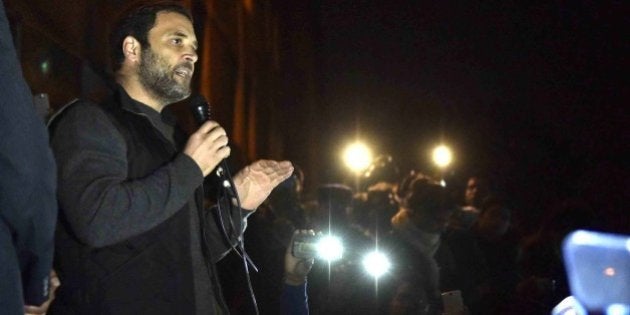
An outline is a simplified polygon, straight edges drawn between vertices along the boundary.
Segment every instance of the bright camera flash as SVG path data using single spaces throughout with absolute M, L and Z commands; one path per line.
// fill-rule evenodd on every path
M 343 246 L 340 239 L 331 235 L 329 235 L 322 238 L 317 244 L 317 249 L 318 257 L 325 260 L 329 261 L 329 262 L 341 259 L 344 251 Z
M 375 251 L 366 255 L 363 260 L 363 265 L 367 273 L 371 275 L 375 278 L 378 278 L 384 274 L 390 269 L 391 265 L 389 260 L 382 252 Z

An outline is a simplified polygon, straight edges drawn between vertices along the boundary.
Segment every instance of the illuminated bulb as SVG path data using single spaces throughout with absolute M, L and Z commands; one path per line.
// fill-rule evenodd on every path
M 378 278 L 384 274 L 390 269 L 391 265 L 390 261 L 384 254 L 377 251 L 375 251 L 366 255 L 363 260 L 363 265 L 367 273 L 371 275 L 375 278 Z
M 358 173 L 367 169 L 372 162 L 372 153 L 366 145 L 362 143 L 357 142 L 350 145 L 344 152 L 343 158 L 346 165 L 354 172 Z
M 452 153 L 450 149 L 446 146 L 445 145 L 441 145 L 437 147 L 436 147 L 433 152 L 433 160 L 435 164 L 439 167 L 445 167 L 449 165 L 452 161 Z
M 341 259 L 344 251 L 343 246 L 340 239 L 331 235 L 329 235 L 322 238 L 317 244 L 317 254 L 319 258 L 326 260 L 330 262 Z

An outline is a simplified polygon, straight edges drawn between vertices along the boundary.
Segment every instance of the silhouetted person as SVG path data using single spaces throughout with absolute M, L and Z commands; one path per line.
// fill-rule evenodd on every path
M 449 231 L 445 237 L 456 260 L 464 297 L 472 314 L 505 314 L 518 279 L 516 263 L 517 241 L 510 232 L 511 211 L 505 206 L 504 200 L 489 195 L 482 203 L 479 215 L 473 226 L 468 230 L 457 229 Z
M 47 300 L 49 292 L 48 288 L 53 256 L 53 236 L 57 213 L 55 164 L 48 142 L 48 135 L 42 118 L 37 116 L 30 90 L 23 76 L 13 43 L 3 2 L 0 1 L 0 87 L 0 213 L 1 217 L 0 224 L 0 311 L 4 314 L 23 314 L 25 304 L 40 305 Z
M 391 219 L 398 209 L 398 205 L 394 197 L 394 185 L 386 182 L 379 182 L 368 187 L 366 192 L 362 193 L 355 197 L 355 205 L 351 214 L 352 222 L 368 237 L 375 239 L 380 235 L 386 235 L 391 229 Z
M 596 217 L 588 205 L 579 200 L 566 200 L 552 207 L 548 213 L 543 219 L 537 232 L 523 240 L 520 247 L 520 253 L 517 261 L 521 274 L 521 280 L 517 285 L 514 306 L 525 311 L 521 314 L 537 314 L 548 313 L 551 308 L 567 296 L 570 295 L 561 254 L 561 242 L 572 230 L 591 228 Z
M 471 176 L 467 181 L 463 196 L 463 204 L 455 211 L 450 219 L 448 224 L 450 229 L 469 229 L 475 222 L 481 210 L 481 206 L 482 202 L 490 193 L 487 180 L 479 176 Z
M 397 264 L 396 274 L 392 276 L 392 283 L 386 286 L 389 292 L 383 296 L 387 299 L 385 305 L 401 307 L 405 305 L 414 305 L 422 300 L 423 304 L 418 306 L 418 311 L 422 311 L 428 314 L 438 314 L 442 311 L 441 292 L 457 289 L 454 283 L 455 270 L 454 261 L 449 249 L 445 247 L 441 239 L 447 220 L 455 208 L 455 203 L 450 192 L 436 181 L 431 178 L 418 173 L 413 173 L 401 183 L 399 194 L 401 205 L 398 212 L 392 219 L 392 235 L 383 241 L 381 246 L 388 249 L 393 255 L 392 260 Z M 401 300 L 401 294 L 410 300 L 405 301 Z M 410 314 L 399 310 L 398 313 Z M 408 283 L 415 279 L 416 283 Z
M 308 298 L 307 291 L 307 277 L 310 272 L 314 262 L 314 256 L 310 257 L 295 257 L 293 249 L 294 240 L 301 236 L 315 236 L 314 230 L 295 230 L 293 235 L 286 249 L 284 257 L 284 273 L 282 281 L 282 294 L 280 299 L 281 309 L 277 314 L 290 315 L 305 315 L 309 314 Z

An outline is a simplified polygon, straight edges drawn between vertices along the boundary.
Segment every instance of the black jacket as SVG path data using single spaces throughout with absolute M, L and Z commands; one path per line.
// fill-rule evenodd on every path
M 24 303 L 38 305 L 45 301 L 48 295 L 48 279 L 52 263 L 53 251 L 53 237 L 57 211 L 57 206 L 55 194 L 56 180 L 55 166 L 52 153 L 48 144 L 48 137 L 43 118 L 37 116 L 31 93 L 20 68 L 2 1 L 0 1 L 0 77 L 0 276 L 0 314 L 23 314 Z
M 59 190 L 60 212 L 56 243 L 55 263 L 62 285 L 50 310 L 50 314 L 190 314 L 196 312 L 193 262 L 191 256 L 191 236 L 200 238 L 205 260 L 205 271 L 210 279 L 216 307 L 225 309 L 221 296 L 214 265 L 226 252 L 229 246 L 212 215 L 217 213 L 215 207 L 208 211 L 202 209 L 203 200 L 202 173 L 193 160 L 178 150 L 185 144 L 185 136 L 175 127 L 174 144 L 161 133 L 142 110 L 143 105 L 131 99 L 120 87 L 118 92 L 104 104 L 97 105 L 90 102 L 79 102 L 68 107 L 51 124 L 52 146 L 59 165 Z M 199 216 L 200 226 L 191 226 L 191 216 Z M 229 215 L 229 204 L 222 204 L 223 216 Z M 244 226 L 240 218 L 236 220 L 240 232 Z

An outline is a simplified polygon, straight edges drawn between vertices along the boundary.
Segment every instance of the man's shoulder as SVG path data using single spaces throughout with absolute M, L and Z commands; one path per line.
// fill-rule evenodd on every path
M 107 111 L 104 105 L 88 99 L 75 99 L 57 110 L 49 119 L 47 125 L 52 137 L 58 128 L 69 129 L 80 129 L 86 132 L 90 130 L 101 129 L 101 130 L 111 128 L 104 128 L 104 125 L 112 125 L 111 121 L 108 117 Z
M 53 113 L 48 122 L 49 127 L 54 124 L 61 119 L 66 119 L 70 116 L 82 116 L 86 114 L 94 114 L 98 112 L 102 112 L 101 105 L 93 101 L 86 99 L 74 99 L 64 105 Z

